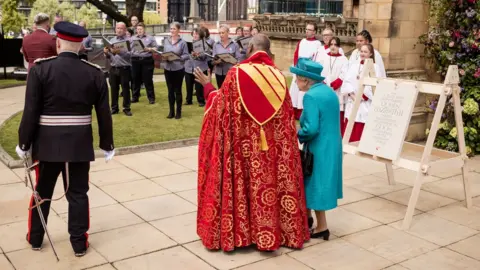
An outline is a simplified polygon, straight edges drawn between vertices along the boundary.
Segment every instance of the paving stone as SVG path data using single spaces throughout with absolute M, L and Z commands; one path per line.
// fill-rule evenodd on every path
M 102 186 L 101 189 L 108 194 L 118 202 L 125 202 L 130 201 L 152 197 L 166 194 L 170 193 L 169 191 L 152 181 L 148 179 L 140 180 L 131 182 Z
M 344 205 L 363 200 L 368 199 L 374 197 L 374 195 L 358 190 L 354 188 L 347 187 L 343 187 L 343 198 L 339 200 L 338 201 L 338 205 Z
M 381 225 L 381 223 L 370 219 L 355 213 L 349 211 L 342 208 L 337 208 L 327 212 L 327 222 L 330 232 L 339 237 L 340 237 L 357 232 Z
M 380 270 L 393 264 L 393 263 L 383 258 L 341 239 L 337 239 L 307 248 L 301 251 L 297 251 L 287 254 L 302 263 L 314 269 L 317 269 L 356 270 L 360 269 L 365 270 Z
M 148 223 L 144 223 L 99 233 L 91 235 L 90 240 L 91 245 L 110 262 L 112 262 L 152 252 L 176 245 L 177 244 Z
M 138 215 L 143 219 L 147 221 L 152 221 L 168 217 L 185 214 L 196 211 L 197 209 L 194 205 L 176 195 L 172 194 L 164 195 L 140 200 L 132 201 L 124 203 L 124 206 L 129 209 L 133 212 Z
M 390 185 L 387 180 L 373 175 L 364 176 L 352 179 L 346 180 L 344 184 L 349 187 L 368 193 L 379 196 L 396 191 L 401 190 L 408 188 L 408 186 L 398 183 L 394 185 Z
M 478 234 L 474 236 L 463 240 L 448 246 L 448 248 L 462 254 L 480 261 L 480 250 L 478 246 L 480 242 L 480 234 Z
M 312 269 L 287 255 L 280 256 L 268 259 L 255 263 L 245 266 L 236 269 L 241 270 L 256 270 L 260 269 L 265 270 L 307 270 Z
M 65 241 L 55 243 L 55 248 L 58 254 L 60 260 L 58 263 L 49 245 L 45 246 L 41 251 L 34 251 L 30 249 L 25 249 L 6 254 L 16 269 L 27 270 L 63 270 L 67 269 L 72 270 L 83 269 L 107 263 L 107 261 L 93 248 L 89 248 L 86 255 L 80 258 L 75 257 L 74 253 L 71 246 L 70 241 Z
M 280 249 L 274 252 L 258 252 L 255 248 L 251 247 L 238 249 L 232 252 L 212 251 L 206 249 L 200 241 L 195 241 L 197 242 L 190 243 L 183 246 L 214 267 L 218 269 L 223 270 L 235 268 L 246 265 L 269 258 L 281 255 L 287 251 L 286 249 Z
M 462 202 L 463 203 L 458 203 L 439 208 L 429 212 L 431 214 L 453 222 L 459 224 L 469 227 L 476 230 L 480 231 L 480 207 L 474 206 L 470 209 L 466 208 L 466 205 Z
M 361 215 L 382 223 L 387 224 L 404 218 L 407 208 L 405 206 L 377 197 L 346 205 L 341 207 L 347 210 Z M 415 214 L 421 213 L 416 210 Z
M 198 154 L 198 149 L 197 149 L 190 147 L 181 147 L 179 148 L 174 148 L 162 150 L 155 151 L 152 153 L 154 153 L 168 159 L 173 161 L 176 160 L 188 158 L 194 157 L 192 158 L 197 158 Z
M 432 193 L 425 191 L 421 190 L 419 198 L 417 202 L 416 209 L 423 211 L 428 211 L 447 205 L 454 203 L 458 201 Z M 394 202 L 407 206 L 409 202 L 412 191 L 412 188 L 406 189 L 384 195 L 381 196 L 381 197 Z
M 191 169 L 189 170 L 197 171 L 198 169 L 198 158 L 196 157 L 189 157 L 191 158 L 187 158 L 175 160 L 175 163 L 179 164 L 185 167 Z
M 197 205 L 198 201 L 198 194 L 196 189 L 192 190 L 184 191 L 176 193 L 179 196 L 190 202 L 195 205 Z
M 5 270 L 15 270 L 11 263 L 8 261 L 4 254 L 0 254 L 0 269 Z
M 103 170 L 92 172 L 90 174 L 90 180 L 94 185 L 99 186 L 103 186 L 107 185 L 123 183 L 138 180 L 144 179 L 146 178 L 132 170 L 125 167 L 120 167 L 113 169 Z
M 413 187 L 417 174 L 417 172 L 403 168 L 398 169 L 394 170 L 394 178 L 395 182 Z M 437 181 L 441 179 L 441 178 L 430 175 L 427 176 L 423 178 L 423 183 L 428 183 Z M 384 179 L 388 179 L 387 173 L 386 170 L 383 172 L 375 173 L 374 176 L 380 177 Z
M 415 257 L 438 248 L 438 246 L 429 242 L 406 233 L 385 225 L 344 237 L 343 239 L 349 242 L 376 254 L 393 262 L 398 263 Z
M 151 222 L 151 224 L 178 243 L 182 244 L 195 241 L 199 239 L 199 238 L 196 232 L 197 218 L 197 212 L 171 217 Z
M 91 234 L 110 230 L 128 226 L 137 224 L 145 222 L 143 220 L 120 204 L 111 205 L 95 208 L 90 209 L 90 226 L 89 233 Z M 68 213 L 60 215 L 67 223 L 68 221 Z
M 119 270 L 142 269 L 185 269 L 206 270 L 215 269 L 182 247 L 174 247 L 171 248 L 148 254 L 129 259 L 114 263 L 115 268 Z
M 425 270 L 427 266 L 428 269 L 443 270 L 476 270 L 480 269 L 480 262 L 455 252 L 445 248 L 441 248 L 443 249 L 438 249 L 431 252 L 412 259 L 400 264 L 405 267 L 411 270 Z
M 184 173 L 154 178 L 152 180 L 163 187 L 173 192 L 177 192 L 196 189 L 198 185 L 197 180 L 197 172 L 187 172 L 189 173 Z
M 0 185 L 0 194 L 3 194 L 0 197 L 0 225 L 15 222 L 26 220 L 28 219 L 28 206 L 30 201 L 31 195 L 31 190 L 27 188 L 24 184 L 17 184 Z
M 165 158 L 151 152 L 146 152 L 142 153 L 120 156 L 117 157 L 116 160 L 129 168 L 133 169 L 138 173 L 148 178 L 151 178 L 175 174 L 192 171 L 187 168 Z
M 424 213 L 417 216 L 414 216 L 410 227 L 406 232 L 431 242 L 441 246 L 445 246 L 461 240 L 465 239 L 478 233 L 477 231 L 469 228 L 429 214 Z M 404 220 L 391 224 L 395 228 L 400 229 Z
M 432 183 L 428 183 L 422 186 L 422 189 L 436 194 L 458 200 L 465 200 L 465 196 L 462 177 L 460 176 L 456 176 L 454 177 L 438 181 Z M 471 187 L 471 193 L 473 197 L 480 196 L 480 174 L 471 172 L 469 176 L 469 179 Z
M 23 180 L 23 178 L 18 177 L 14 172 L 7 168 L 1 168 L 0 166 L 0 185 L 16 183 L 22 182 Z M 4 164 L 2 163 L 0 162 L 0 164 Z

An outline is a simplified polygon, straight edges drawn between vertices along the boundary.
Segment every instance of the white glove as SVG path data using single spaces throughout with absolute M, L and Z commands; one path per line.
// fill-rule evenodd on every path
M 16 150 L 17 155 L 22 159 L 22 160 L 26 158 L 28 151 L 26 151 L 22 150 L 17 144 L 15 151 Z
M 111 150 L 113 151 L 104 151 L 105 159 L 106 163 L 107 162 L 113 158 L 115 154 L 115 150 Z

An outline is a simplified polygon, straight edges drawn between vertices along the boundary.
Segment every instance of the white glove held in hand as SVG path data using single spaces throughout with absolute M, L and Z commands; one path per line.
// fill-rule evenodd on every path
M 113 158 L 115 154 L 115 150 L 111 150 L 113 151 L 104 151 L 105 159 L 106 163 L 107 162 Z
M 22 159 L 22 160 L 26 158 L 28 152 L 27 151 L 23 151 L 17 144 L 15 151 L 16 150 L 17 155 Z

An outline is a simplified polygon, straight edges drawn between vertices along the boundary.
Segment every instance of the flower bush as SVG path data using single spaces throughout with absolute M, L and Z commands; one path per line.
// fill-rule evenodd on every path
M 425 45 L 425 57 L 432 62 L 437 71 L 444 79 L 449 65 L 458 65 L 460 77 L 461 100 L 463 111 L 464 130 L 468 155 L 480 154 L 480 114 L 479 110 L 480 94 L 480 0 L 426 0 L 430 5 L 430 25 L 428 33 L 420 37 L 420 42 Z M 450 97 L 445 109 L 435 142 L 436 147 L 458 152 L 457 132 L 454 115 L 453 102 Z M 431 100 L 428 105 L 431 110 L 435 111 L 438 100 Z

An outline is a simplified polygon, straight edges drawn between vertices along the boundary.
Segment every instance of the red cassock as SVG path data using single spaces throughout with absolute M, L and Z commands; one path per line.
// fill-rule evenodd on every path
M 207 249 L 231 251 L 238 247 L 244 247 L 255 243 L 259 250 L 276 250 L 281 246 L 296 248 L 302 248 L 305 241 L 309 241 L 309 234 L 302 172 L 293 109 L 284 76 L 275 66 L 266 52 L 257 52 L 241 64 L 234 67 L 230 70 L 221 89 L 216 91 L 211 84 L 204 86 L 207 103 L 199 143 L 198 197 L 197 232 Z

